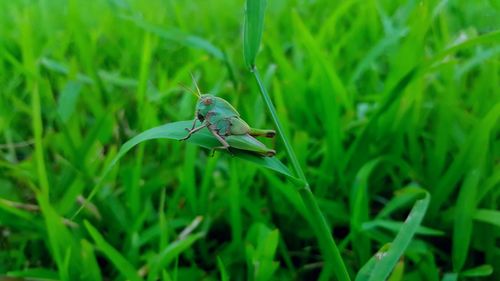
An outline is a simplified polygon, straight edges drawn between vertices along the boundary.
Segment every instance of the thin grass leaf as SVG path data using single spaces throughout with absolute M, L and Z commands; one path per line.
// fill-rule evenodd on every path
M 411 241 L 422 221 L 430 201 L 430 194 L 424 190 L 424 198 L 416 202 L 402 227 L 387 251 L 380 255 L 374 266 L 372 271 L 370 271 L 368 279 L 359 279 L 362 280 L 376 281 L 385 280 L 389 276 Z M 361 273 L 365 276 L 367 271 L 362 269 L 358 275 Z M 371 259 L 368 263 L 372 266 L 373 260 Z
M 375 219 L 380 219 L 389 217 L 391 214 L 397 210 L 407 206 L 410 206 L 412 202 L 413 202 L 421 196 L 421 188 L 417 186 L 410 186 L 404 188 L 397 191 L 395 196 L 388 202 L 384 206 L 382 210 L 376 215 Z
M 192 126 L 192 121 L 179 121 L 149 129 L 134 137 L 122 145 L 118 153 L 106 167 L 100 180 L 95 186 L 87 197 L 87 201 L 90 201 L 95 195 L 103 180 L 112 169 L 127 152 L 137 145 L 145 141 L 156 139 L 169 139 L 178 141 L 187 135 L 186 129 Z M 275 157 L 263 157 L 259 155 L 237 149 L 231 148 L 231 155 L 236 158 L 251 162 L 257 165 L 277 172 L 287 177 L 294 183 L 300 183 L 301 181 L 293 176 L 286 166 Z M 192 135 L 185 142 L 193 144 L 210 149 L 220 146 L 218 140 L 205 128 Z M 76 211 L 72 218 L 78 215 L 85 206 L 85 203 Z M 230 146 L 232 142 L 230 136 L 226 139 Z
M 374 46 L 369 50 L 364 58 L 357 65 L 351 77 L 350 82 L 351 84 L 356 82 L 369 68 L 371 66 L 376 62 L 378 57 L 387 52 L 387 49 L 396 44 L 402 38 L 408 33 L 408 28 L 403 27 L 399 29 L 392 32 L 382 39 Z
M 366 222 L 362 224 L 362 228 L 365 232 L 375 228 L 381 228 L 389 230 L 398 233 L 405 223 L 387 220 L 374 220 L 372 221 Z M 446 234 L 442 231 L 422 226 L 419 226 L 416 231 L 415 234 L 431 236 L 442 236 Z
M 380 249 L 376 254 L 372 256 L 368 262 L 359 270 L 356 276 L 355 281 L 368 281 L 378 261 L 379 261 L 382 256 L 386 255 L 386 254 L 390 247 L 390 243 L 386 244 L 382 247 Z
M 86 240 L 81 240 L 82 258 L 82 267 L 86 268 L 83 273 L 82 280 L 102 281 L 101 271 L 99 265 L 95 256 L 94 249 L 92 244 Z
M 244 28 L 244 56 L 246 64 L 250 69 L 254 69 L 256 57 L 259 50 L 260 45 L 263 31 L 265 11 L 267 3 L 267 0 L 247 0 L 246 3 L 245 17 Z
M 24 278 L 29 280 L 33 279 L 34 280 L 53 281 L 60 280 L 60 279 L 57 272 L 53 271 L 52 269 L 42 268 L 30 268 L 20 271 L 10 271 L 6 273 L 6 276 L 20 278 Z M 0 281 L 2 277 L 0 274 Z M 8 281 L 9 279 L 5 280 Z
M 500 227 L 500 211 L 496 210 L 480 209 L 478 209 L 475 213 L 473 218 L 478 221 L 484 222 Z
M 59 270 L 59 278 L 62 280 L 71 280 L 69 274 L 69 267 L 65 264 L 68 258 L 66 251 L 74 247 L 73 240 L 71 235 L 67 228 L 64 226 L 61 218 L 53 208 L 44 194 L 39 194 L 37 198 L 40 208 L 45 220 L 46 227 L 48 238 L 47 245 L 51 250 Z
M 496 124 L 500 115 L 500 103 L 492 107 L 489 111 L 474 128 L 467 139 L 466 143 L 462 146 L 460 151 L 453 162 L 445 173 L 438 182 L 433 193 L 433 201 L 429 210 L 430 218 L 436 215 L 442 206 L 450 196 L 456 187 L 460 179 L 463 178 L 465 169 L 474 169 L 482 165 L 489 149 L 488 145 L 490 136 L 493 132 Z
M 375 168 L 382 162 L 382 158 L 377 158 L 365 164 L 358 172 L 351 190 L 350 202 L 350 224 L 354 243 L 352 243 L 353 250 L 357 253 L 360 263 L 364 263 L 369 260 L 370 256 L 371 243 L 367 236 L 360 235 L 360 233 L 363 223 L 369 220 L 369 199 L 368 190 L 370 177 Z
M 136 270 L 133 265 L 129 263 L 127 259 L 117 250 L 107 242 L 97 229 L 92 226 L 88 221 L 84 221 L 84 224 L 91 237 L 92 237 L 96 244 L 97 249 L 99 249 L 113 264 L 120 273 L 128 279 L 132 281 L 140 281 L 142 280 L 139 276 Z
M 220 273 L 221 277 L 221 281 L 229 281 L 229 275 L 224 265 L 224 264 L 219 256 L 217 258 L 217 263 Z
M 82 88 L 82 83 L 75 81 L 69 81 L 64 87 L 58 100 L 58 106 L 57 111 L 63 123 L 67 123 L 67 122 L 75 110 L 79 95 Z
M 454 281 L 458 280 L 458 274 L 456 273 L 447 273 L 443 276 L 442 281 Z
M 466 270 L 460 273 L 460 276 L 463 277 L 483 277 L 490 276 L 493 272 L 493 268 L 491 265 L 487 264 Z
M 473 219 L 476 207 L 476 198 L 478 186 L 480 178 L 480 171 L 474 170 L 468 174 L 461 188 L 459 193 L 455 210 L 455 217 L 453 229 L 452 260 L 454 272 L 460 272 L 464 265 L 468 255 L 472 232 L 473 223 Z
M 405 264 L 404 261 L 399 261 L 395 267 L 393 271 L 387 280 L 390 281 L 399 281 L 403 280 Z
M 138 144 L 148 140 L 157 139 L 168 139 L 177 140 L 177 141 L 186 136 L 186 131 L 185 129 L 192 126 L 192 121 L 179 121 L 150 129 L 143 132 L 123 144 L 118 154 L 110 166 L 114 166 L 119 159 L 131 149 Z M 237 149 L 231 149 L 231 152 L 234 157 L 255 163 L 259 166 L 264 167 L 282 174 L 288 177 L 294 178 L 286 166 L 275 157 L 264 157 Z M 187 143 L 191 143 L 208 149 L 212 149 L 220 145 L 217 139 L 206 129 L 202 129 L 186 140 Z M 231 137 L 226 140 L 231 146 Z
M 214 57 L 223 61 L 226 61 L 226 57 L 223 51 L 218 48 L 210 42 L 203 38 L 196 36 L 188 34 L 180 30 L 174 29 L 173 28 L 165 29 L 154 25 L 139 17 L 121 16 L 122 19 L 127 20 L 132 22 L 139 27 L 160 37 L 166 40 L 183 45 L 190 48 L 196 48 L 205 51 L 210 54 Z
M 161 252 L 154 259 L 152 263 L 150 273 L 147 280 L 151 281 L 156 280 L 157 277 L 161 269 L 165 268 L 173 261 L 178 258 L 181 253 L 190 247 L 194 243 L 205 235 L 204 233 L 198 233 L 189 235 L 183 239 L 175 241 L 170 244 Z
M 70 72 L 67 66 L 60 62 L 50 58 L 44 57 L 40 60 L 41 67 L 42 66 L 48 70 L 64 75 L 68 75 L 71 73 Z M 76 75 L 77 81 L 82 83 L 89 84 L 93 84 L 94 80 L 90 77 L 86 75 L 79 73 L 77 74 Z

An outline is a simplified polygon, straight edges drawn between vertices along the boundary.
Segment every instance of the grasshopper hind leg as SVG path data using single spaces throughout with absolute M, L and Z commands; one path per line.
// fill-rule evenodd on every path
M 214 136 L 222 145 L 222 146 L 215 147 L 212 149 L 224 149 L 230 152 L 229 149 L 230 146 L 226 140 L 220 135 L 219 134 L 213 127 L 209 126 L 209 130 Z

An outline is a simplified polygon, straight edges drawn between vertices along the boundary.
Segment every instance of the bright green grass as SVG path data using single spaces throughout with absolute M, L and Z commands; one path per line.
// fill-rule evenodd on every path
M 190 72 L 199 78 L 201 90 L 223 96 L 237 108 L 245 120 L 254 127 L 269 128 L 274 125 L 245 59 L 243 41 L 244 1 L 102 0 L 0 1 L 0 275 L 65 280 L 333 280 L 340 269 L 327 252 L 309 202 L 318 202 L 352 280 L 377 280 L 386 276 L 387 268 L 396 268 L 389 280 L 500 280 L 500 211 L 500 144 L 499 139 L 500 95 L 500 5 L 496 0 L 460 1 L 329 1 L 268 0 L 261 49 L 255 60 L 283 127 L 315 197 L 304 202 L 294 183 L 279 173 L 219 152 L 212 159 L 208 150 L 172 140 L 154 140 L 137 145 L 112 166 L 122 144 L 145 130 L 168 123 L 192 119 L 195 99 L 178 84 L 191 85 Z M 281 139 L 276 138 L 277 158 L 295 170 Z M 85 199 L 97 185 L 95 197 L 75 216 Z

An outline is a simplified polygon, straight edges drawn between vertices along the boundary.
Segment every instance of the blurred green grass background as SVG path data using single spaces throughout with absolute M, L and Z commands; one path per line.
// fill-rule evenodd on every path
M 194 98 L 178 84 L 191 85 L 190 72 L 198 78 L 201 90 L 227 98 L 253 127 L 268 128 L 272 125 L 256 85 L 244 64 L 242 32 L 244 1 L 105 0 L 0 1 L 0 275 L 55 280 L 280 280 L 329 280 L 334 275 L 326 269 L 312 231 L 305 218 L 304 206 L 291 184 L 278 175 L 220 153 L 211 158 L 208 151 L 179 142 L 158 140 L 142 144 L 123 158 L 82 213 L 72 218 L 121 146 L 127 140 L 148 128 L 193 117 Z M 415 199 L 413 191 L 418 187 L 428 190 L 432 197 L 426 217 L 399 265 L 402 275 L 393 274 L 392 280 L 500 280 L 499 216 L 500 148 L 498 125 L 500 110 L 500 5 L 498 1 L 388 1 L 294 1 L 274 0 L 268 3 L 262 44 L 257 63 L 286 129 L 352 277 L 386 243 L 393 240 Z M 285 161 L 282 143 L 276 141 L 277 157 Z

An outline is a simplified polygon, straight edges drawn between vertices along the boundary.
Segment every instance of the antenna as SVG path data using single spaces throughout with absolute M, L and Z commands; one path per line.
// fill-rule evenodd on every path
M 190 88 L 189 88 L 181 83 L 179 83 L 179 87 L 180 86 L 197 97 L 197 98 L 201 98 L 201 97 L 197 92 Z
M 201 92 L 199 88 L 196 80 L 193 74 L 191 72 L 191 76 L 194 84 L 196 88 L 198 93 L 198 97 L 201 98 Z

